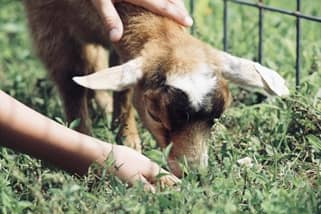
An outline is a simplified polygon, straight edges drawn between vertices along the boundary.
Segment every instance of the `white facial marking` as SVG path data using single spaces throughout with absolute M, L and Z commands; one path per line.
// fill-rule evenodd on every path
M 167 76 L 167 84 L 174 87 L 182 90 L 187 94 L 192 105 L 196 110 L 200 110 L 204 96 L 209 93 L 213 89 L 217 82 L 217 79 L 210 67 L 206 64 L 200 64 L 192 71 L 187 73 L 181 74 L 171 74 Z

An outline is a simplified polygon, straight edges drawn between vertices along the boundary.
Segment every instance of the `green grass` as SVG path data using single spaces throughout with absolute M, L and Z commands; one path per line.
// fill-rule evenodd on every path
M 98 178 L 92 173 L 83 178 L 73 176 L 26 155 L 22 155 L 5 148 L 0 148 L 0 213 L 109 213 L 113 212 L 156 213 L 162 212 L 167 213 L 321 213 L 321 92 L 321 24 L 302 21 L 303 33 L 302 56 L 302 85 L 300 93 L 294 94 L 295 36 L 295 19 L 290 17 L 267 12 L 265 16 L 264 29 L 264 64 L 279 71 L 288 81 L 293 95 L 285 99 L 276 98 L 259 102 L 260 95 L 231 86 L 235 100 L 233 106 L 214 125 L 210 144 L 209 166 L 206 171 L 188 171 L 187 177 L 183 178 L 180 190 L 166 189 L 155 194 L 144 192 L 140 184 L 130 189 L 115 177 L 108 175 Z M 0 88 L 34 109 L 52 118 L 63 118 L 61 104 L 53 84 L 47 77 L 43 67 L 33 53 L 26 26 L 25 18 L 21 2 L 17 0 L 0 0 Z M 257 53 L 257 13 L 255 9 L 241 7 L 231 3 L 229 18 L 229 52 L 255 60 Z M 218 48 L 222 49 L 222 0 L 203 0 L 196 3 L 197 36 Z M 104 117 L 99 113 L 94 115 L 94 135 L 112 143 L 115 135 L 109 130 L 109 118 Z M 155 143 L 145 129 L 140 129 L 146 153 L 157 161 L 159 156 Z M 304 1 L 302 6 L 305 13 L 321 16 L 321 4 L 317 1 Z M 266 0 L 269 5 L 291 9 L 295 8 L 295 0 Z M 236 164 L 237 160 L 247 156 L 255 160 L 252 168 L 241 167 Z

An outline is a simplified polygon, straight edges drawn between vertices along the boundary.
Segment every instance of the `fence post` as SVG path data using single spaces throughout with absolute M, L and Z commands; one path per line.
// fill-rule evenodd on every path
M 227 0 L 224 0 L 224 7 L 223 22 L 223 45 L 224 51 L 227 51 L 228 47 L 227 48 L 228 44 L 228 36 L 227 29 L 228 25 L 227 22 L 228 16 L 227 18 L 228 14 L 228 9 Z
M 259 8 L 259 35 L 258 54 L 258 62 L 262 64 L 263 54 L 263 6 L 262 8 L 263 4 L 263 0 L 259 0 L 258 6 Z
M 299 90 L 300 86 L 300 76 L 301 58 L 301 20 L 299 14 L 300 16 L 301 6 L 301 0 L 297 0 L 297 4 L 296 19 L 296 89 Z
M 194 20 L 194 14 L 195 6 L 194 8 L 195 4 L 194 6 L 194 0 L 190 0 L 190 13 L 193 19 Z M 195 23 L 196 25 L 195 20 L 194 23 L 191 27 L 191 32 L 193 36 L 195 33 Z

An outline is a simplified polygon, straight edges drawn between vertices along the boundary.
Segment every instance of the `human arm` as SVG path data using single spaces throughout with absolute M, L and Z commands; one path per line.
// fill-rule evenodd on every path
M 52 163 L 65 170 L 80 174 L 85 174 L 92 163 L 96 162 L 104 167 L 107 158 L 111 155 L 119 169 L 114 171 L 115 175 L 124 181 L 132 184 L 140 179 L 149 189 L 153 189 L 152 184 L 159 172 L 165 172 L 156 164 L 141 154 L 129 148 L 122 146 L 109 144 L 94 138 L 77 132 L 61 125 L 38 113 L 24 105 L 0 90 L 0 146 L 4 146 Z M 161 178 L 161 182 L 167 185 L 172 185 L 178 181 L 177 177 L 170 175 L 166 175 Z
M 114 2 L 121 2 L 121 1 L 130 3 L 135 5 L 140 6 L 157 14 L 168 17 L 181 24 L 188 27 L 192 25 L 193 21 L 189 15 L 184 5 L 184 0 L 92 0 L 93 3 L 97 10 L 97 11 L 104 21 L 105 26 L 108 30 L 111 41 L 116 42 L 120 39 L 123 33 L 123 26 L 119 16 L 114 6 Z

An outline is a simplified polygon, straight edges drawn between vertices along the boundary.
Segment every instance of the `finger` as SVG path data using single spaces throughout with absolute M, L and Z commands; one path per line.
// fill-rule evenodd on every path
M 178 184 L 181 183 L 181 180 L 172 174 L 171 174 L 166 171 L 162 169 L 160 173 L 161 174 L 165 174 L 160 177 L 159 181 L 162 187 L 166 186 L 170 186 L 170 187 Z
M 178 1 L 173 2 L 163 1 L 163 3 L 161 3 L 159 8 L 156 8 L 159 10 L 155 12 L 157 13 L 157 12 L 161 15 L 169 17 L 183 25 L 187 26 L 191 26 L 193 23 L 193 21 L 191 17 L 189 16 L 187 11 L 183 3 Z
M 181 10 L 184 11 L 185 14 L 188 15 L 188 12 L 185 6 L 185 4 L 183 0 L 170 0 L 170 2 Z
M 141 6 L 157 14 L 168 17 L 181 24 L 185 26 L 190 26 L 194 23 L 192 19 L 188 14 L 186 10 L 184 5 L 182 5 L 182 2 L 176 1 L 178 2 L 171 0 L 173 1 L 165 0 L 160 1 L 144 0 L 138 1 L 130 0 L 126 0 L 126 1 L 136 5 Z
M 99 14 L 103 20 L 103 22 L 109 33 L 109 37 L 112 42 L 116 42 L 119 41 L 123 33 L 123 26 L 120 18 L 111 0 L 93 0 L 93 2 Z
M 155 187 L 147 181 L 147 179 L 141 174 L 139 174 L 133 177 L 133 181 L 132 181 L 133 183 L 138 182 L 138 181 L 143 183 L 144 185 L 144 190 L 147 191 L 152 191 L 150 192 L 155 193 L 156 191 Z
M 153 183 L 160 182 L 161 185 L 164 186 L 173 186 L 178 183 L 180 183 L 180 179 L 179 179 L 174 175 L 159 167 L 156 163 L 152 163 L 149 172 L 149 174 L 145 175 L 149 182 Z

